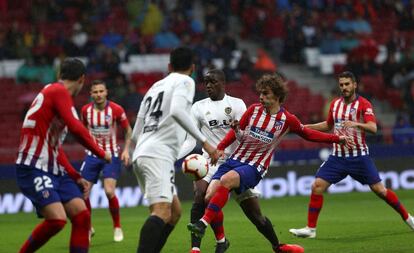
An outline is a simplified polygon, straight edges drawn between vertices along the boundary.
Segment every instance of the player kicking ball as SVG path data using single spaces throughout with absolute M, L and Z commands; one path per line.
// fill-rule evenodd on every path
M 376 134 L 377 130 L 376 120 L 372 106 L 370 102 L 356 93 L 357 85 L 356 79 L 353 73 L 347 71 L 342 73 L 338 77 L 338 82 L 342 97 L 332 100 L 327 120 L 316 124 L 306 125 L 308 128 L 326 132 L 334 129 L 334 133 L 338 134 L 344 132 L 348 134 L 355 140 L 353 145 L 334 144 L 332 153 L 327 160 L 319 168 L 312 186 L 308 212 L 308 222 L 306 227 L 298 229 L 291 228 L 289 232 L 298 237 L 311 238 L 315 238 L 317 221 L 323 204 L 323 193 L 333 184 L 337 183 L 349 175 L 362 184 L 369 185 L 370 189 L 379 197 L 392 207 L 409 227 L 414 231 L 414 219 L 406 210 L 404 206 L 399 200 L 397 196 L 391 189 L 387 189 L 381 181 L 378 171 L 369 156 L 369 151 L 365 139 L 365 132 Z
M 350 141 L 347 137 L 331 134 L 327 134 L 304 127 L 297 118 L 281 106 L 287 96 L 287 91 L 283 80 L 278 74 L 272 75 L 265 75 L 257 81 L 256 87 L 260 94 L 260 104 L 254 104 L 248 108 L 241 118 L 239 124 L 233 123 L 233 127 L 219 144 L 217 148 L 220 154 L 223 154 L 225 149 L 237 139 L 240 143 L 228 160 L 222 165 L 218 169 L 212 178 L 220 181 L 212 191 L 212 197 L 209 202 L 202 218 L 197 222 L 188 224 L 188 228 L 191 232 L 200 237 L 204 235 L 206 227 L 214 221 L 223 220 L 223 214 L 222 209 L 227 202 L 229 192 L 234 190 L 239 195 L 248 189 L 253 188 L 259 183 L 266 173 L 275 150 L 282 137 L 290 131 L 299 135 L 303 138 L 311 141 L 331 143 L 341 143 L 345 144 Z M 305 251 L 300 245 L 282 244 L 278 242 L 272 245 L 273 251 L 277 253 L 300 253 Z

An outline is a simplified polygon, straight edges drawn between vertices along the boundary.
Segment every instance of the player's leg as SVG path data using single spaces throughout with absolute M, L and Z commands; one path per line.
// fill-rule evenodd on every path
M 190 221 L 192 223 L 194 223 L 200 219 L 201 219 L 204 213 L 205 207 L 205 201 L 204 201 L 207 189 L 207 188 L 209 184 L 208 182 L 202 179 L 194 182 L 194 198 L 191 210 Z M 198 237 L 193 234 L 191 234 L 191 252 L 194 253 L 200 252 L 201 240 L 202 239 Z
M 115 179 L 111 178 L 104 178 L 104 187 L 105 193 L 108 199 L 109 207 L 109 209 L 113 223 L 114 233 L 114 241 L 119 242 L 123 240 L 123 232 L 121 228 L 120 219 L 120 215 L 118 198 L 115 194 L 116 183 L 117 181 Z
M 171 217 L 169 221 L 165 223 L 160 239 L 155 252 L 160 252 L 161 250 L 165 244 L 169 236 L 174 229 L 180 218 L 182 213 L 181 204 L 177 195 L 173 195 L 173 200 L 171 206 Z
M 43 217 L 44 219 L 42 223 L 38 224 L 29 237 L 22 246 L 19 252 L 23 253 L 28 252 L 33 252 L 37 250 L 64 227 L 66 223 L 66 215 L 59 195 L 56 189 L 59 187 L 58 177 L 55 176 L 41 170 L 27 166 L 21 165 L 16 167 L 16 177 L 18 185 L 24 195 L 31 200 L 37 211 L 39 217 Z

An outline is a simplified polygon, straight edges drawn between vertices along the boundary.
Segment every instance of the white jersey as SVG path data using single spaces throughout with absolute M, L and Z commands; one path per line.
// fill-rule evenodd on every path
M 240 120 L 241 117 L 246 110 L 246 105 L 241 99 L 225 95 L 223 99 L 218 101 L 214 101 L 209 98 L 207 98 L 197 102 L 193 105 L 191 110 L 192 116 L 195 120 L 201 132 L 213 146 L 217 146 L 218 144 L 225 136 L 231 128 L 230 125 L 231 121 Z M 238 145 L 238 141 L 236 141 L 225 150 L 225 159 L 231 155 Z M 207 153 L 203 150 L 204 156 L 208 157 Z
M 176 73 L 172 73 L 163 79 L 153 84 L 144 97 L 141 104 L 138 114 L 138 118 L 144 118 L 144 123 L 133 154 L 133 160 L 140 156 L 153 157 L 174 162 L 177 160 L 178 153 L 185 139 L 186 131 L 171 117 L 172 101 L 173 96 L 182 96 L 188 102 L 186 108 L 181 108 L 189 115 L 195 92 L 195 84 L 192 78 L 186 75 Z

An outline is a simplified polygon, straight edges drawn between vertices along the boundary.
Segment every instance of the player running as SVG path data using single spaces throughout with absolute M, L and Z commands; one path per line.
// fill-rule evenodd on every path
M 188 119 L 195 92 L 195 85 L 193 80 L 190 76 L 195 67 L 193 63 L 193 53 L 190 49 L 181 47 L 174 50 L 170 53 L 169 75 L 163 79 L 153 84 L 144 97 L 137 118 L 133 131 L 132 139 L 136 146 L 133 156 L 133 167 L 140 186 L 149 203 L 150 214 L 141 229 L 137 253 L 160 252 L 166 241 L 181 216 L 181 205 L 177 195 L 176 188 L 174 183 L 175 171 L 174 163 L 178 157 L 179 151 L 185 139 L 186 132 L 190 134 L 197 140 L 201 142 L 205 151 L 211 156 L 213 165 L 217 162 L 218 156 L 216 149 L 210 145 L 205 136 L 200 132 L 192 121 Z
M 281 106 L 285 99 L 287 94 L 286 88 L 282 79 L 278 74 L 272 75 L 265 75 L 257 81 L 256 87 L 260 94 L 260 104 L 254 104 L 248 108 L 242 117 L 239 124 L 233 124 L 233 128 L 218 145 L 219 154 L 223 154 L 225 149 L 237 139 L 241 142 L 228 160 L 218 168 L 212 179 L 221 180 L 210 189 L 212 196 L 208 204 L 205 212 L 202 218 L 197 222 L 188 224 L 188 229 L 197 236 L 202 237 L 208 224 L 223 217 L 222 209 L 227 202 L 229 192 L 233 190 L 237 193 L 240 194 L 250 188 L 254 188 L 266 174 L 271 159 L 274 151 L 283 136 L 289 132 L 295 133 L 308 140 L 312 141 L 334 143 L 347 143 L 347 137 L 323 133 L 304 127 L 297 118 Z M 274 252 L 288 252 L 295 253 L 303 252 L 303 248 L 298 245 L 281 244 L 277 241 L 272 246 Z
M 316 124 L 306 125 L 308 128 L 326 132 L 333 129 L 336 134 L 346 133 L 353 137 L 354 144 L 350 146 L 339 144 L 333 144 L 333 152 L 326 161 L 322 164 L 317 172 L 315 181 L 313 182 L 308 211 L 308 222 L 306 227 L 298 229 L 290 229 L 289 232 L 298 237 L 311 238 L 316 238 L 316 227 L 319 214 L 323 204 L 323 194 L 331 185 L 337 183 L 349 175 L 362 184 L 368 185 L 375 194 L 386 202 L 401 215 L 402 218 L 409 227 L 414 230 L 414 219 L 406 210 L 404 206 L 399 200 L 397 196 L 391 189 L 387 189 L 381 181 L 380 177 L 376 168 L 369 156 L 369 151 L 365 139 L 365 132 L 376 134 L 377 130 L 376 120 L 372 106 L 370 102 L 356 93 L 357 83 L 353 73 L 347 71 L 342 73 L 338 77 L 338 82 L 342 97 L 334 99 L 331 103 L 329 114 L 327 120 Z
M 62 229 L 66 223 L 67 215 L 71 219 L 72 227 L 69 252 L 87 252 L 89 248 L 88 234 L 90 225 L 90 214 L 85 205 L 80 188 L 84 188 L 85 194 L 89 191 L 87 182 L 75 170 L 70 164 L 61 148 L 61 144 L 68 129 L 78 140 L 82 144 L 100 158 L 104 158 L 107 162 L 111 162 L 111 155 L 100 148 L 94 141 L 87 130 L 79 120 L 75 109 L 73 105 L 72 96 L 76 96 L 82 88 L 84 82 L 86 69 L 83 63 L 77 59 L 67 59 L 62 62 L 60 70 L 60 81 L 45 86 L 35 98 L 25 117 L 21 131 L 20 142 L 16 166 L 17 183 L 23 194 L 30 199 L 36 209 L 38 216 L 44 218 L 43 222 L 38 225 L 20 249 L 20 253 L 33 252 L 37 250 Z
M 83 123 L 88 129 L 100 147 L 106 151 L 112 153 L 112 163 L 107 163 L 94 155 L 89 151 L 81 167 L 81 174 L 88 182 L 90 188 L 92 184 L 96 184 L 100 174 L 102 171 L 104 190 L 108 200 L 110 213 L 112 218 L 114 231 L 114 241 L 119 242 L 123 240 L 123 232 L 121 228 L 119 206 L 118 200 L 115 194 L 116 184 L 121 172 L 121 160 L 126 167 L 129 162 L 129 147 L 132 130 L 129 123 L 123 108 L 119 105 L 107 99 L 108 93 L 105 82 L 98 80 L 94 80 L 91 85 L 90 94 L 93 101 L 82 108 L 81 113 L 81 118 Z M 120 148 L 117 144 L 117 125 L 120 125 L 124 131 L 124 148 L 119 159 L 119 152 Z M 89 195 L 85 198 L 85 202 L 88 209 L 91 213 L 91 207 Z M 92 237 L 95 231 L 92 226 L 90 233 Z

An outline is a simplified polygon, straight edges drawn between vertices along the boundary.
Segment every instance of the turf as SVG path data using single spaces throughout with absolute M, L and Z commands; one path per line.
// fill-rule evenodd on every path
M 372 193 L 351 193 L 349 194 L 326 195 L 324 208 L 320 216 L 317 238 L 313 239 L 294 238 L 288 232 L 288 228 L 305 226 L 308 197 L 290 197 L 267 200 L 261 200 L 263 212 L 271 219 L 277 230 L 278 235 L 281 242 L 301 244 L 307 253 L 390 253 L 414 253 L 414 233 L 389 206 L 379 199 Z M 113 243 L 112 238 L 112 230 L 108 210 L 102 209 L 93 211 L 93 222 L 96 232 L 91 245 L 90 252 L 102 253 L 135 252 L 140 228 L 148 214 L 147 207 L 121 209 L 121 219 L 126 239 L 120 243 Z M 231 199 L 224 210 L 226 234 L 231 242 L 231 248 L 226 252 L 253 253 L 259 253 L 272 252 L 269 245 L 244 216 L 240 209 Z M 18 214 L 14 215 L 0 215 L 0 253 L 16 252 L 33 228 L 39 221 L 34 214 Z M 186 202 L 183 206 L 183 215 L 177 227 L 170 237 L 163 251 L 169 253 L 188 252 L 190 243 L 189 234 L 186 229 L 186 225 L 189 219 L 190 203 Z M 51 240 L 38 252 L 67 252 L 70 232 L 70 222 L 64 230 Z M 414 190 L 397 191 L 401 201 L 413 213 L 414 211 Z M 214 252 L 214 241 L 211 231 L 207 231 L 202 247 L 203 252 Z

